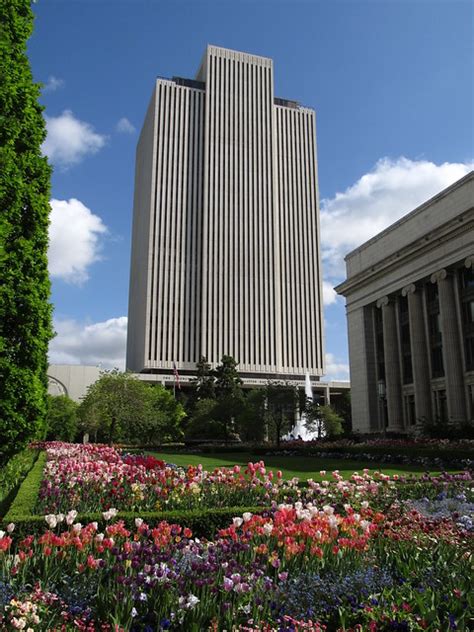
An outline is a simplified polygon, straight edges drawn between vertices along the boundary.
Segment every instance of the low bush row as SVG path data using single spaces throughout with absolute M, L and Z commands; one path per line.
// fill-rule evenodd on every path
M 271 508 L 257 507 L 227 507 L 221 508 L 195 510 L 154 512 L 119 512 L 113 515 L 118 520 L 123 521 L 125 528 L 132 530 L 136 529 L 136 521 L 138 517 L 153 527 L 163 521 L 190 528 L 196 537 L 207 539 L 213 538 L 219 530 L 227 527 L 232 521 L 234 517 L 247 512 L 257 515 L 266 515 Z M 15 523 L 15 529 L 12 535 L 16 540 L 32 534 L 37 535 L 42 534 L 48 527 L 45 516 L 29 515 L 15 516 L 15 514 L 8 514 L 0 525 L 3 530 L 11 523 Z M 100 531 L 104 530 L 109 522 L 102 513 L 86 513 L 75 516 L 75 522 L 86 524 L 96 522 Z M 62 521 L 66 527 L 66 515 Z M 56 515 L 56 524 L 58 524 Z
M 282 455 L 319 456 L 323 455 L 332 458 L 342 458 L 346 455 L 351 458 L 364 457 L 368 455 L 379 457 L 398 459 L 405 457 L 416 459 L 426 458 L 434 460 L 439 459 L 447 463 L 455 460 L 474 459 L 474 450 L 470 449 L 456 449 L 412 446 L 400 447 L 370 446 L 364 445 L 356 446 L 338 447 L 326 446 L 322 443 L 318 445 L 283 447 L 278 448 L 274 447 L 258 447 L 253 450 L 253 453 L 258 456 L 269 455 Z
M 10 522 L 25 516 L 29 516 L 33 513 L 33 509 L 37 501 L 38 495 L 42 480 L 44 467 L 46 460 L 46 456 L 45 452 L 41 452 L 36 456 L 36 460 L 24 479 L 9 507 L 4 517 L 3 521 Z
M 19 486 L 33 466 L 38 456 L 38 450 L 27 448 L 12 457 L 4 466 L 0 468 L 0 516 L 6 512 L 17 491 Z

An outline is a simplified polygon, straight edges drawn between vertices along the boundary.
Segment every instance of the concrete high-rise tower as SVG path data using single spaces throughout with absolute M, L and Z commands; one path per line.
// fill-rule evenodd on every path
M 322 375 L 324 360 L 317 173 L 314 111 L 290 100 L 274 98 L 273 63 L 270 59 L 208 45 L 195 80 L 177 78 L 157 79 L 137 148 L 127 350 L 127 368 L 137 372 L 172 375 L 174 363 L 182 376 L 192 376 L 201 354 L 214 366 L 226 355 L 234 356 L 245 381 L 256 383 L 271 378 L 302 380 L 307 370 L 315 379 Z

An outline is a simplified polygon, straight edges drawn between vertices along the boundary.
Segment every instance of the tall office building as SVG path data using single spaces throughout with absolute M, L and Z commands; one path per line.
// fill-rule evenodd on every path
M 224 355 L 233 355 L 245 380 L 252 384 L 269 378 L 300 379 L 308 371 L 316 380 L 323 372 L 323 336 L 317 172 L 314 111 L 289 100 L 274 97 L 273 60 L 208 45 L 195 80 L 157 78 L 137 148 L 127 352 L 127 367 L 136 372 L 172 375 L 174 363 L 182 376 L 192 376 L 201 354 L 215 367 Z

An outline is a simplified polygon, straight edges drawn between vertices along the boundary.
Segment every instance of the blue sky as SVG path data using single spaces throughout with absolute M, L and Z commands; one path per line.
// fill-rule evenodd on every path
M 123 364 L 127 309 L 135 145 L 156 75 L 194 77 L 207 42 L 274 58 L 276 96 L 291 98 L 316 109 L 325 298 L 326 346 L 329 376 L 348 379 L 347 339 L 343 299 L 335 297 L 331 287 L 344 278 L 343 255 L 472 169 L 474 156 L 474 2 L 453 0 L 344 1 L 324 0 L 143 1 L 139 0 L 41 0 L 33 6 L 37 18 L 29 50 L 35 80 L 45 83 L 43 98 L 49 133 L 44 149 L 54 164 L 50 264 L 57 335 L 51 345 L 51 361 L 111 365 Z

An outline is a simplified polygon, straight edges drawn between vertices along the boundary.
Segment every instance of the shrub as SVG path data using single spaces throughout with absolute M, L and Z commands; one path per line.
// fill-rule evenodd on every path
M 123 441 L 133 443 L 154 443 L 179 440 L 182 436 L 181 423 L 185 413 L 180 403 L 175 400 L 172 394 L 160 385 L 150 385 L 138 379 L 132 374 L 115 370 L 103 372 L 98 380 L 88 388 L 87 393 L 79 408 L 79 413 L 81 430 L 90 434 L 95 440 L 110 442 Z
M 65 395 L 55 396 L 48 395 L 48 402 L 46 440 L 52 440 L 73 441 L 77 433 L 77 426 L 78 418 L 77 414 L 78 404 L 74 401 Z
M 40 148 L 46 136 L 45 124 L 42 114 L 43 107 L 39 104 L 40 86 L 34 83 L 26 51 L 27 43 L 33 28 L 33 13 L 29 2 L 22 0 L 0 2 L 0 111 L 1 115 L 0 136 L 0 437 L 0 464 L 25 447 L 32 438 L 42 436 L 46 410 L 47 378 L 47 352 L 52 333 L 51 325 L 50 284 L 47 263 L 50 185 L 51 170 Z
M 38 450 L 27 448 L 10 459 L 0 470 L 0 517 L 8 508 L 9 502 L 14 499 L 12 497 L 19 485 L 25 477 L 32 467 L 38 455 Z
M 228 527 L 234 517 L 239 516 L 246 512 L 265 515 L 269 508 L 259 507 L 227 507 L 225 508 L 201 509 L 181 511 L 147 512 L 118 512 L 116 520 L 123 520 L 126 528 L 134 529 L 136 518 L 142 519 L 152 527 L 159 522 L 164 521 L 190 528 L 196 537 L 211 539 L 221 529 Z M 31 534 L 42 534 L 47 527 L 44 516 L 22 513 L 18 513 L 14 510 L 8 512 L 3 521 L 4 526 L 11 522 L 15 522 L 15 530 L 13 535 L 17 538 L 21 538 Z M 77 515 L 76 520 L 82 524 L 87 524 L 93 521 L 97 521 L 100 530 L 104 529 L 108 523 L 101 513 L 86 513 Z M 27 505 L 31 508 L 36 499 L 31 504 L 31 495 L 19 506 L 21 512 Z
M 36 461 L 24 480 L 4 519 L 6 523 L 15 521 L 23 516 L 30 516 L 37 501 L 43 474 L 43 471 L 46 460 L 46 452 L 41 452 Z

